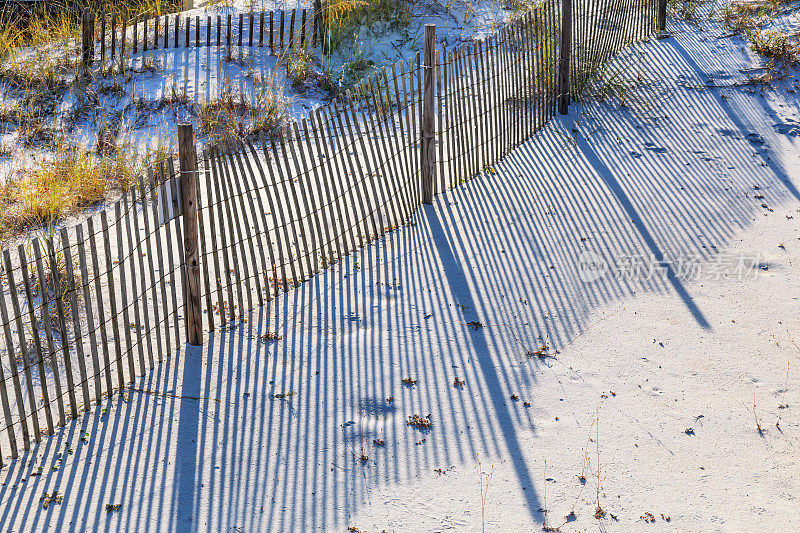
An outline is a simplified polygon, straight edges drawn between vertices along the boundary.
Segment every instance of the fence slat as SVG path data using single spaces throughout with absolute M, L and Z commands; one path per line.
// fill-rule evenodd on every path
M 242 300 L 241 287 L 238 281 L 238 266 L 234 251 L 233 244 L 229 247 L 227 243 L 225 217 L 224 212 L 223 202 L 226 201 L 221 192 L 220 183 L 223 179 L 220 167 L 221 163 L 221 159 L 216 149 L 212 149 L 211 153 L 212 169 L 212 180 L 215 190 L 216 202 L 209 201 L 209 205 L 215 205 L 218 217 L 219 228 L 224 267 L 226 279 L 225 292 L 230 295 L 228 299 L 228 310 L 229 320 L 232 324 L 235 320 L 236 306 L 233 301 L 233 297 L 232 293 L 234 285 L 231 274 L 236 275 L 237 282 L 236 284 L 239 306 L 242 307 Z M 224 319 L 225 308 L 219 310 Z M 233 261 L 229 260 L 232 255 Z
M 31 423 L 33 427 L 33 439 L 38 443 L 41 439 L 37 410 L 37 406 L 30 367 L 30 359 L 21 310 L 18 295 L 18 290 L 13 273 L 13 267 L 9 250 L 4 250 L 4 259 L 12 306 L 12 312 L 15 319 L 17 334 L 21 351 L 23 369 L 28 397 Z M 26 451 L 30 448 L 30 437 L 24 408 L 18 383 L 18 366 L 13 359 L 14 352 L 10 350 L 9 355 L 12 359 L 12 372 L 17 373 L 17 380 L 15 384 L 18 394 L 17 398 Z M 1 303 L 5 308 L 5 302 L 3 298 Z M 25 271 L 27 276 L 27 265 Z
M 147 256 L 148 270 L 150 280 L 149 291 L 152 302 L 154 328 L 158 353 L 158 362 L 162 361 L 164 357 L 162 339 L 161 324 L 158 301 L 158 285 L 153 257 L 153 234 L 160 236 L 160 232 L 157 227 L 157 219 L 154 218 L 152 231 L 150 223 L 150 214 L 147 206 L 148 198 L 147 189 L 144 181 L 143 174 L 139 174 L 139 187 L 143 218 Z M 143 287 L 143 300 L 145 311 L 145 322 L 150 333 L 153 329 L 149 320 L 147 310 L 147 290 Z M 139 252 L 142 281 L 144 284 L 145 270 L 142 261 L 143 250 Z M 152 351 L 149 352 L 150 369 L 154 366 Z M 160 238 L 156 245 L 157 254 L 161 254 Z M 150 201 L 151 207 L 155 205 L 155 201 Z M 152 187 L 150 191 L 152 196 L 155 191 Z M 147 338 L 152 337 L 149 333 Z
M 270 176 L 271 183 L 266 183 L 266 176 L 261 167 L 259 159 L 255 160 L 260 172 L 266 188 L 269 192 L 269 186 L 272 186 L 273 194 L 267 194 L 270 211 L 275 222 L 276 236 L 276 240 L 278 251 L 279 264 L 285 292 L 289 289 L 289 280 L 287 276 L 286 267 L 288 262 L 291 272 L 293 281 L 297 279 L 293 261 L 286 258 L 291 256 L 290 241 L 288 226 L 285 220 L 284 212 L 278 198 L 276 205 L 277 191 L 277 184 L 275 172 L 269 157 L 266 139 L 262 131 L 259 136 L 264 156 L 264 160 Z M 277 278 L 275 281 L 275 295 L 279 295 L 279 286 Z M 282 232 L 284 237 L 282 244 L 280 236 Z
M 4 291 L 0 291 L 0 319 L 2 323 L 9 366 L 11 370 L 11 382 L 17 406 L 17 410 L 22 431 L 23 445 L 26 451 L 28 448 L 29 436 L 27 428 L 25 412 L 18 372 L 18 363 L 15 357 L 15 349 L 12 336 Z M 0 381 L 2 385 L 0 392 L 2 396 L 4 415 L 6 422 L 6 428 L 13 458 L 18 457 L 18 449 L 16 439 L 16 434 L 9 404 L 3 365 L 0 363 Z M 9 282 L 9 290 L 14 291 L 13 285 Z M 8 276 L 5 281 L 9 281 Z
M 245 227 L 248 231 L 248 238 L 245 237 L 241 224 L 243 213 L 240 214 L 233 187 L 234 180 L 238 183 L 236 176 L 236 170 L 233 164 L 232 154 L 228 153 L 227 157 L 223 154 L 222 168 L 224 177 L 223 184 L 226 188 L 226 196 L 225 209 L 231 233 L 235 232 L 238 237 L 238 245 L 242 255 L 237 257 L 236 245 L 232 246 L 232 254 L 236 265 L 235 269 L 239 288 L 244 280 L 245 287 L 244 291 L 247 302 L 247 307 L 240 301 L 240 311 L 242 318 L 246 312 L 253 309 L 249 264 L 252 259 L 248 258 L 246 244 L 253 245 L 249 237 L 249 226 L 245 223 Z M 243 278 L 237 265 L 242 265 L 244 272 Z M 232 239 L 237 238 L 232 235 Z
M 102 388 L 101 373 L 108 375 L 110 368 L 109 359 L 107 353 L 107 338 L 102 338 L 102 345 L 106 350 L 104 360 L 105 365 L 101 372 L 100 362 L 99 364 L 98 345 L 96 335 L 96 326 L 92 307 L 89 284 L 88 266 L 82 225 L 77 225 L 76 230 L 76 246 L 78 250 L 81 292 L 83 297 L 87 323 L 87 329 L 94 372 L 95 396 L 98 406 L 102 400 Z M 76 303 L 72 303 L 73 307 L 73 320 L 77 327 L 80 323 L 80 317 Z M 110 382 L 107 387 L 107 394 L 111 394 Z M 88 225 L 90 233 L 93 228 Z
M 59 420 L 57 425 L 64 426 L 66 415 L 63 398 L 63 390 L 53 335 L 51 322 L 53 317 L 50 310 L 50 299 L 48 288 L 47 278 L 44 271 L 43 254 L 37 237 L 33 242 L 33 256 L 38 277 L 41 318 L 44 327 L 50 361 L 53 370 L 52 375 L 55 388 L 55 397 L 58 409 Z M 40 361 L 40 376 L 42 383 L 46 381 L 43 357 Z M 32 313 L 34 299 L 32 294 L 28 294 L 28 303 Z M 69 390 L 70 396 L 70 405 L 75 406 L 74 390 Z M 53 288 L 54 294 L 59 289 L 54 284 Z M 49 428 L 51 435 L 53 428 Z
M 117 308 L 116 289 L 117 285 L 115 281 L 107 215 L 105 210 L 100 212 L 102 235 L 104 246 L 104 258 L 107 271 L 109 290 L 110 316 L 114 340 L 118 381 L 118 386 L 121 390 L 125 384 L 123 369 L 123 357 L 122 342 L 123 338 L 120 331 Z M 95 289 L 98 302 L 98 311 L 101 322 L 105 324 L 102 291 L 102 281 L 98 264 L 98 256 L 95 235 L 90 222 L 90 230 L 89 239 L 92 256 L 93 267 L 95 274 Z M 116 220 L 120 220 L 117 201 L 115 208 Z M 121 266 L 120 287 L 124 287 Z M 109 387 L 111 387 L 110 378 L 110 368 L 107 378 Z M 111 394 L 111 388 L 109 388 L 109 397 Z
M 84 411 L 88 411 L 91 406 L 88 375 L 86 368 L 86 362 L 80 325 L 78 304 L 72 256 L 66 228 L 62 228 L 60 232 L 61 240 L 61 248 L 65 265 L 67 285 L 66 290 L 69 295 L 70 309 L 73 325 L 73 340 L 77 358 L 81 389 L 83 395 Z M 67 369 L 68 385 L 73 391 L 76 386 L 72 382 L 72 377 L 73 372 L 69 363 L 71 359 L 67 339 L 66 313 L 63 305 L 64 291 L 60 291 L 56 301 L 61 331 L 62 347 Z M 50 254 L 51 268 L 54 272 L 55 282 L 55 287 L 61 287 L 56 259 L 56 252 L 53 240 L 49 238 L 47 242 Z M 77 417 L 77 410 L 73 412 L 73 417 Z M 95 368 L 97 368 L 95 357 Z
M 159 201 L 163 202 L 163 198 L 158 198 L 158 202 L 153 196 L 157 192 L 161 195 L 162 189 L 155 183 L 153 166 L 147 167 L 148 184 L 151 196 L 151 211 L 153 222 L 153 233 L 155 234 L 157 259 L 158 263 L 158 280 L 157 284 L 161 290 L 161 299 L 163 314 L 163 319 L 160 319 L 156 310 L 156 324 L 162 323 L 167 331 L 164 336 L 166 355 L 168 356 L 172 354 L 171 343 L 171 337 L 168 332 L 169 326 L 169 311 L 166 284 L 166 273 L 164 263 L 163 245 L 159 221 L 160 217 L 158 209 Z M 154 309 L 158 308 L 157 300 L 154 297 Z M 171 242 L 166 244 L 171 248 Z M 158 360 L 161 361 L 161 355 Z M 154 286 L 154 294 L 156 289 Z
M 252 220 L 252 224 L 247 222 L 247 213 L 242 212 L 242 219 L 246 227 L 248 236 L 250 251 L 254 269 L 257 273 L 254 277 L 260 307 L 264 303 L 262 291 L 261 282 L 262 275 L 264 280 L 268 280 L 269 269 L 266 263 L 262 240 L 257 238 L 260 232 L 255 207 L 253 200 L 254 195 L 260 198 L 257 188 L 249 188 L 249 184 L 248 175 L 254 175 L 248 161 L 248 170 L 245 169 L 242 161 L 242 157 L 239 149 L 236 149 L 232 157 L 234 157 L 240 171 L 233 173 L 236 178 L 235 182 L 237 193 L 241 196 L 246 196 L 249 204 L 249 213 Z M 261 260 L 261 271 L 259 274 L 256 262 L 256 257 L 252 242 L 255 238 L 259 249 L 259 256 Z M 255 227 L 256 232 L 254 236 L 251 231 L 251 225 Z M 269 295 L 269 289 L 267 284 L 266 291 Z M 246 153 L 244 159 L 248 159 Z
M 28 261 L 23 246 L 19 245 L 18 250 L 25 293 L 29 315 L 31 334 L 36 352 L 36 363 L 38 368 L 40 388 L 42 395 L 48 434 L 53 434 L 54 429 L 50 401 L 50 395 L 47 377 L 45 371 L 43 354 L 35 310 L 34 300 L 28 268 Z M 36 401 L 34 395 L 34 385 L 30 373 L 27 373 L 32 415 L 36 416 Z M 63 401 L 58 393 L 57 398 L 62 401 L 61 407 L 60 420 L 63 421 Z M 57 366 L 54 365 L 54 376 L 58 375 Z M 49 317 L 46 317 L 45 323 L 49 325 Z M 50 353 L 54 355 L 54 351 L 51 347 Z M 18 309 L 15 309 L 15 314 L 18 314 Z M 26 360 L 25 367 L 29 366 Z

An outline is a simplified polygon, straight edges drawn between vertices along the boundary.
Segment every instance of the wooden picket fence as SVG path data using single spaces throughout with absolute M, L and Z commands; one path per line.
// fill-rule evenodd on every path
M 435 49 L 435 27 L 426 27 L 424 54 L 383 67 L 357 85 L 344 97 L 273 133 L 197 152 L 188 125 L 179 128 L 180 168 L 170 159 L 149 169 L 120 199 L 77 224 L 2 252 L 2 290 L 0 294 L 0 320 L 5 350 L 0 355 L 0 397 L 5 425 L 0 432 L 0 462 L 8 452 L 13 459 L 76 416 L 132 384 L 166 357 L 182 353 L 184 343 L 201 344 L 203 332 L 236 326 L 253 309 L 309 279 L 361 247 L 410 221 L 421 204 L 485 171 L 544 126 L 558 108 L 617 51 L 662 29 L 663 0 L 549 0 L 486 38 L 450 49 Z
M 180 14 L 166 14 L 159 16 L 145 15 L 129 19 L 115 12 L 95 12 L 86 7 L 82 20 L 81 56 L 85 67 L 98 61 L 101 66 L 115 71 L 124 72 L 132 54 L 168 49 L 230 46 L 268 48 L 271 55 L 279 54 L 289 49 L 315 47 L 322 44 L 325 27 L 321 0 L 315 0 L 315 8 L 261 12 L 239 13 L 237 17 L 221 14 L 192 17 Z

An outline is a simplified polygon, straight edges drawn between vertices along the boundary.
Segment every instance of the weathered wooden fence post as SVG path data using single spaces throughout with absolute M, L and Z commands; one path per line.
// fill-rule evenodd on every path
M 426 24 L 425 29 L 424 52 L 424 62 L 423 66 L 424 72 L 423 111 L 422 128 L 421 155 L 422 203 L 427 204 L 433 204 L 433 187 L 435 176 L 435 164 L 436 160 L 434 130 L 435 118 L 434 91 L 435 85 L 434 80 L 435 66 L 436 28 L 435 24 Z
M 181 202 L 183 217 L 183 240 L 185 264 L 186 288 L 187 343 L 193 346 L 201 346 L 203 337 L 202 324 L 201 291 L 199 257 L 198 212 L 196 196 L 196 164 L 193 128 L 191 124 L 179 124 L 178 131 L 179 162 L 180 166 Z
M 666 31 L 666 20 L 667 8 L 668 0 L 658 0 L 658 27 L 659 37 L 663 38 L 663 37 L 667 36 Z
M 92 55 L 92 51 L 94 39 L 94 31 L 91 23 L 92 19 L 92 15 L 90 10 L 87 6 L 84 10 L 82 19 L 81 62 L 82 69 L 85 71 L 89 68 Z
M 567 114 L 570 102 L 570 59 L 572 44 L 572 0 L 562 0 L 561 36 L 558 79 L 559 81 L 559 110 L 560 114 Z

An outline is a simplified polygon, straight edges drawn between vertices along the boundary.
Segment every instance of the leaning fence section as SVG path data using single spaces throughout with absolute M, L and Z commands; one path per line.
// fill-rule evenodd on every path
M 341 102 L 313 111 L 307 119 L 294 123 L 276 134 L 204 152 L 205 171 L 199 174 L 199 213 L 204 294 L 208 328 L 237 323 L 249 310 L 308 279 L 360 247 L 409 220 L 419 201 L 418 118 L 421 103 L 417 86 L 421 68 L 418 61 L 402 62 L 363 82 Z
M 0 306 L 0 328 L 3 338 L 0 348 L 0 399 L 2 406 L 2 431 L 7 437 L 7 449 L 0 449 L 0 456 L 8 451 L 14 457 L 80 414 L 142 376 L 158 362 L 180 348 L 184 336 L 181 321 L 184 304 L 181 248 L 181 219 L 177 201 L 180 191 L 171 161 L 151 168 L 109 208 L 98 212 L 77 225 L 2 251 Z
M 151 168 L 113 204 L 76 225 L 0 252 L 0 387 L 1 419 L 0 462 L 8 451 L 13 458 L 88 408 L 128 386 L 166 357 L 179 351 L 184 342 L 201 343 L 203 331 L 230 327 L 244 320 L 249 311 L 302 283 L 354 251 L 409 221 L 422 203 L 491 168 L 548 122 L 621 47 L 663 29 L 664 0 L 546 0 L 488 37 L 448 49 L 435 50 L 434 27 L 426 28 L 424 53 L 379 69 L 337 100 L 273 132 L 196 152 L 188 125 L 180 126 L 180 171 L 170 159 Z M 216 43 L 232 41 L 232 27 L 238 28 L 237 42 L 264 46 L 264 15 L 224 26 L 217 18 Z M 192 29 L 177 18 L 172 43 L 191 43 Z M 124 29 L 116 30 L 111 16 L 111 35 L 132 35 L 135 49 L 152 47 Z M 273 33 L 269 34 L 305 42 L 303 30 Z M 126 56 L 111 42 L 101 59 Z M 212 42 L 211 23 L 207 20 L 204 43 Z M 199 28 L 194 30 L 195 44 L 202 42 Z

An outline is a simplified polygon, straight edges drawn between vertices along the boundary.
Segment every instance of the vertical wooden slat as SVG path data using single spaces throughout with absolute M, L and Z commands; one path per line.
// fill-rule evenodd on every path
M 435 146 L 435 119 L 434 96 L 435 48 L 436 26 L 428 23 L 425 27 L 424 50 L 424 63 L 422 67 L 424 71 L 424 88 L 422 107 L 420 150 L 421 162 L 421 199 L 424 204 L 433 204 L 435 173 L 436 168 L 435 161 L 436 157 Z
M 269 19 L 269 38 L 270 54 L 275 56 L 274 41 L 274 12 L 270 10 Z
M 236 275 L 238 267 L 233 242 L 229 248 L 227 241 L 228 232 L 232 230 L 232 226 L 226 226 L 224 210 L 224 203 L 227 199 L 223 197 L 220 186 L 223 176 L 220 166 L 224 163 L 216 149 L 212 149 L 211 153 L 213 184 L 216 201 L 214 202 L 218 217 L 220 239 L 226 280 L 225 291 L 228 295 L 228 315 L 231 323 L 235 322 L 236 305 L 234 304 L 232 292 L 235 286 L 237 291 L 239 306 L 242 307 L 242 299 L 241 288 Z M 225 309 L 219 309 L 223 318 Z M 232 273 L 236 279 L 234 284 Z
M 51 408 L 51 400 L 47 377 L 45 372 L 42 346 L 38 326 L 38 319 L 35 313 L 35 308 L 31 282 L 28 270 L 28 261 L 23 246 L 19 245 L 18 250 L 25 293 L 28 309 L 31 335 L 33 339 L 37 357 L 36 363 L 38 368 L 40 389 L 42 395 L 48 433 L 52 436 L 54 429 Z M 34 396 L 33 382 L 27 374 L 32 413 L 35 413 L 36 402 Z M 63 400 L 60 395 L 60 387 L 56 394 L 60 402 L 59 419 L 62 425 L 64 420 L 63 407 Z M 58 375 L 58 367 L 54 365 L 53 376 Z M 49 325 L 49 317 L 46 317 L 45 323 Z M 54 349 L 50 348 L 50 353 L 54 355 Z M 15 315 L 19 311 L 15 307 Z M 45 300 L 43 294 L 40 299 Z M 29 366 L 26 360 L 25 367 Z M 43 305 L 42 310 L 46 314 Z
M 101 60 L 101 71 L 105 68 L 106 54 L 106 13 L 102 12 L 101 15 L 101 29 L 100 31 L 101 35 L 100 44 L 101 52 L 100 50 Z
M 128 296 L 128 292 L 125 268 L 126 256 L 125 249 L 123 245 L 123 216 L 127 219 L 127 214 L 123 215 L 122 206 L 127 210 L 127 202 L 126 195 L 123 191 L 123 200 L 115 202 L 115 231 L 117 238 L 117 258 L 120 275 L 121 302 L 120 302 L 123 318 L 123 325 L 122 329 L 124 333 L 128 366 L 129 382 L 134 383 L 136 374 L 134 360 L 133 346 L 131 336 L 131 326 L 129 309 L 130 303 L 136 297 L 133 294 L 129 300 Z M 123 388 L 125 383 L 124 379 L 120 384 L 120 388 Z M 129 249 L 128 254 L 133 253 Z
M 243 20 L 244 14 L 242 13 L 239 14 L 238 33 L 238 45 L 241 50 L 243 43 L 243 34 L 244 18 Z
M 259 16 L 259 32 L 258 47 L 263 47 L 264 37 L 265 14 L 263 11 L 262 11 Z
M 138 214 L 136 205 L 137 201 L 137 191 L 133 184 L 128 191 L 128 198 L 126 222 L 126 235 L 128 240 L 130 264 L 132 292 L 135 325 L 139 358 L 139 376 L 145 376 L 145 342 L 147 345 L 146 350 L 150 368 L 154 367 L 151 336 L 149 332 L 150 324 L 148 306 L 145 294 L 146 277 L 145 276 L 142 252 L 140 245 Z M 138 276 L 136 265 L 138 257 Z M 138 291 L 140 282 L 142 290 Z M 145 317 L 142 322 L 142 313 Z
M 158 352 L 158 362 L 162 361 L 164 355 L 162 341 L 161 322 L 159 313 L 158 296 L 158 283 L 155 272 L 153 249 L 153 234 L 160 235 L 157 227 L 158 221 L 154 217 L 152 228 L 150 222 L 150 212 L 155 204 L 153 197 L 154 189 L 150 188 L 151 210 L 147 208 L 148 196 L 147 188 L 144 181 L 143 174 L 139 174 L 139 185 L 145 235 L 145 244 L 147 252 L 147 259 L 150 282 L 149 290 L 152 301 L 154 328 L 152 327 L 147 314 L 147 291 L 144 286 L 142 292 L 145 311 L 145 320 L 148 330 L 148 338 L 154 329 Z M 143 250 L 139 252 L 142 279 L 144 285 L 145 271 L 142 258 Z M 156 245 L 157 254 L 161 255 L 160 238 Z M 152 351 L 149 355 L 150 368 L 153 368 L 153 358 Z
M 280 13 L 280 17 L 279 40 L 279 49 L 282 53 L 285 49 L 284 43 L 285 25 L 285 11 L 281 9 Z
M 254 272 L 254 278 L 259 305 L 263 305 L 263 297 L 261 285 L 261 274 L 265 280 L 269 273 L 264 260 L 263 247 L 260 238 L 257 242 L 259 247 L 262 268 L 260 276 L 253 242 L 258 234 L 258 224 L 252 196 L 259 191 L 247 187 L 247 178 L 248 172 L 243 165 L 239 147 L 235 147 L 229 155 L 231 174 L 234 178 L 230 181 L 236 187 L 236 193 L 242 205 L 246 197 L 249 205 L 249 211 L 252 223 L 248 221 L 248 212 L 243 205 L 237 217 L 243 224 L 246 231 L 246 237 Z M 251 229 L 254 225 L 256 229 L 256 236 L 254 236 Z M 234 165 L 234 161 L 238 166 L 238 172 Z M 245 185 L 240 184 L 243 180 Z
M 33 382 L 29 362 L 31 358 L 28 353 L 28 344 L 25 337 L 23 319 L 19 304 L 18 291 L 13 273 L 13 267 L 9 251 L 5 249 L 3 252 L 7 278 L 12 305 L 12 312 L 15 320 L 18 340 L 21 351 L 23 370 L 28 395 L 31 423 L 33 427 L 33 437 L 37 444 L 41 440 Z M 18 373 L 18 365 L 15 359 L 13 347 L 8 350 L 13 377 L 15 376 L 14 382 L 20 420 L 22 428 L 25 451 L 30 448 L 30 437 L 27 418 L 25 413 Z M 0 302 L 3 312 L 7 311 L 4 298 L 0 298 Z M 7 343 L 9 343 L 10 336 L 7 330 Z M 3 316 L 4 324 L 8 322 Z
M 117 309 L 116 290 L 109 290 L 109 297 L 110 308 L 109 313 L 114 337 L 115 357 L 118 380 L 118 386 L 121 390 L 125 384 L 123 368 L 123 360 L 122 337 L 119 325 L 119 315 Z M 95 236 L 90 219 L 89 232 L 89 238 L 92 255 L 93 268 L 95 275 L 95 291 L 98 302 L 98 312 L 101 323 L 105 324 L 103 297 L 102 277 L 99 269 L 97 249 Z M 100 213 L 101 219 L 102 236 L 104 245 L 104 257 L 108 287 L 117 287 L 114 275 L 113 257 L 111 253 L 111 247 L 108 222 L 105 209 Z M 110 396 L 112 392 L 111 371 L 110 366 L 107 375 L 107 384 Z M 119 201 L 115 205 L 116 221 L 120 220 L 118 210 Z M 124 291 L 124 278 L 120 276 L 120 286 Z M 123 303 L 123 312 L 127 313 L 124 302 Z M 101 334 L 106 334 L 104 327 Z M 122 266 L 119 271 L 122 272 Z
M 292 49 L 296 48 L 295 36 L 294 34 L 296 15 L 296 9 L 292 9 L 289 26 L 289 35 L 288 48 Z
M 227 16 L 226 42 L 226 47 L 230 50 L 231 42 L 232 20 L 232 15 L 229 13 Z
M 115 57 L 116 47 L 117 23 L 117 14 L 115 11 L 112 15 L 111 22 L 110 48 L 110 61 L 112 70 L 113 70 Z M 124 32 L 121 37 L 124 41 Z
M 278 177 L 274 168 L 280 165 L 279 158 L 275 156 L 270 160 L 268 144 L 265 135 L 261 131 L 260 138 L 266 166 L 270 176 L 273 194 L 268 194 L 268 200 L 273 217 L 279 221 L 279 226 L 276 226 L 276 234 L 280 234 L 278 230 L 279 228 L 284 236 L 283 242 L 283 246 L 278 238 L 278 246 L 281 272 L 283 277 L 284 285 L 284 290 L 289 290 L 289 280 L 286 271 L 286 266 L 288 263 L 292 276 L 293 283 L 299 279 L 292 256 L 291 245 L 292 241 L 289 232 L 289 224 L 286 220 L 288 209 L 284 209 L 278 189 Z M 282 173 L 279 179 L 283 180 Z M 277 294 L 277 282 L 276 284 L 276 296 Z
M 55 387 L 55 397 L 58 409 L 59 419 L 58 425 L 62 427 L 65 423 L 65 411 L 63 397 L 63 390 L 57 358 L 57 352 L 52 332 L 52 315 L 50 309 L 50 298 L 44 270 L 43 255 L 38 238 L 33 240 L 33 254 L 38 278 L 41 318 L 44 327 L 48 351 L 53 372 L 52 374 Z M 75 406 L 74 390 L 69 386 L 68 393 L 71 407 Z M 43 382 L 46 381 L 44 362 L 42 357 L 40 369 L 40 376 Z M 32 295 L 28 295 L 28 301 L 32 313 L 34 300 Z M 57 286 L 53 286 L 54 293 L 58 290 Z M 68 372 L 68 380 L 72 379 Z
M 76 246 L 78 250 L 81 292 L 83 299 L 87 325 L 87 329 L 92 360 L 96 403 L 100 405 L 102 398 L 102 387 L 101 374 L 110 372 L 110 365 L 107 355 L 107 339 L 102 338 L 103 347 L 106 351 L 105 364 L 104 368 L 100 367 L 95 323 L 90 294 L 88 269 L 84 238 L 82 225 L 77 225 L 76 230 Z M 73 321 L 77 339 L 80 329 L 80 315 L 77 305 L 77 297 L 71 300 Z M 77 295 L 78 286 L 74 282 L 74 277 L 70 273 L 71 285 L 74 285 L 73 295 Z M 62 230 L 62 240 L 64 243 L 66 229 Z M 107 394 L 111 394 L 110 383 L 107 389 Z M 91 224 L 88 231 L 92 231 Z
M 211 268 L 209 262 L 207 245 L 206 244 L 205 217 L 202 212 L 204 208 L 200 175 L 198 172 L 198 178 L 196 181 L 196 194 L 198 209 L 201 212 L 198 218 L 200 242 L 200 252 L 203 263 L 203 276 L 207 318 L 209 331 L 213 332 L 215 328 L 213 312 L 212 295 L 209 276 Z M 204 153 L 203 175 L 206 182 L 210 179 L 207 155 Z M 216 248 L 212 245 L 215 261 L 216 259 Z M 210 216 L 210 206 L 204 206 L 208 211 Z
M 476 43 L 476 70 L 478 82 L 477 90 L 481 93 L 482 97 L 478 99 L 478 111 L 479 115 L 478 128 L 480 129 L 481 145 L 480 151 L 483 163 L 483 169 L 489 168 L 493 162 L 490 157 L 489 147 L 491 143 L 488 126 L 489 124 L 488 118 L 490 113 L 487 99 L 490 96 L 489 87 L 485 84 L 487 75 L 483 43 L 481 40 Z
M 11 370 L 11 384 L 17 405 L 17 410 L 20 416 L 19 420 L 23 430 L 23 446 L 28 449 L 27 442 L 29 438 L 27 430 L 25 413 L 18 374 L 18 364 L 15 358 L 15 351 L 11 332 L 4 291 L 0 289 L 0 319 L 2 323 L 9 366 Z M 11 409 L 8 397 L 6 378 L 2 363 L 0 365 L 0 398 L 2 402 L 4 416 L 6 423 L 6 429 L 11 449 L 12 458 L 18 457 L 18 448 Z M 9 284 L 9 291 L 15 288 Z
M 442 59 L 446 49 L 443 44 L 442 51 L 436 50 L 434 59 L 435 63 L 436 90 L 438 103 L 436 119 L 437 121 L 436 143 L 438 144 L 439 174 L 437 182 L 438 184 L 438 189 L 433 192 L 445 192 L 444 155 L 445 133 L 443 128 L 444 114 L 444 99 L 442 79 L 443 73 Z
M 196 164 L 193 129 L 191 124 L 181 123 L 178 127 L 178 143 L 179 147 L 182 219 L 184 232 L 184 239 L 179 245 L 183 249 L 184 261 L 184 284 L 185 288 L 184 305 L 187 325 L 186 332 L 187 343 L 192 346 L 201 346 L 203 337 L 202 326 L 201 283 L 200 279 L 199 240 L 197 219 L 198 217 Z
M 74 346 L 78 362 L 78 367 L 85 412 L 90 409 L 91 403 L 88 374 L 86 368 L 85 356 L 78 312 L 77 286 L 75 281 L 72 255 L 66 228 L 62 228 L 60 233 L 61 239 L 61 247 L 63 255 L 67 279 L 67 285 L 66 289 L 69 295 L 70 309 L 70 314 L 72 318 Z M 63 295 L 60 290 L 56 301 L 59 317 L 59 324 L 62 329 L 61 336 L 65 362 L 71 359 L 69 349 L 67 345 L 67 336 L 66 315 L 63 303 Z M 55 248 L 52 239 L 47 239 L 50 252 L 51 269 L 55 272 L 56 280 L 55 285 L 60 288 L 59 275 L 56 260 Z M 69 377 L 72 372 L 71 365 L 67 363 L 68 381 L 68 387 L 75 389 Z M 97 359 L 95 354 L 94 363 L 95 374 L 97 374 Z M 96 379 L 96 386 L 99 386 L 99 375 Z M 77 411 L 73 411 L 73 417 L 77 417 Z
M 123 16 L 122 21 L 121 28 L 120 51 L 120 70 L 124 75 L 125 69 L 125 44 L 127 29 L 127 17 Z
M 253 46 L 253 40 L 254 20 L 255 14 L 252 12 L 250 12 L 249 15 L 248 41 L 248 47 L 252 48 Z

